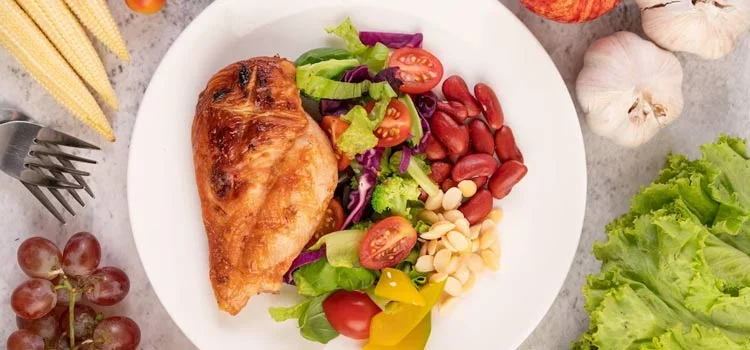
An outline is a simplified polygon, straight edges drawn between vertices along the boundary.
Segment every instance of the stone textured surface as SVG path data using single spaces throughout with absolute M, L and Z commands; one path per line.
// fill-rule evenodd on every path
M 153 16 L 133 15 L 121 0 L 109 0 L 110 5 L 130 49 L 133 61 L 126 67 L 102 47 L 98 46 L 121 102 L 119 112 L 108 111 L 120 140 L 94 155 L 101 164 L 90 169 L 93 173 L 92 185 L 97 194 L 96 205 L 87 209 L 65 226 L 61 226 L 36 203 L 21 185 L 0 175 L 0 205 L 2 225 L 0 229 L 0 259 L 5 262 L 0 269 L 0 337 L 3 341 L 16 325 L 8 301 L 10 292 L 24 277 L 15 264 L 15 252 L 22 239 L 40 233 L 63 245 L 68 236 L 79 230 L 87 229 L 102 237 L 104 254 L 103 263 L 126 269 L 133 282 L 131 293 L 125 302 L 105 312 L 132 315 L 143 328 L 142 349 L 194 349 L 166 313 L 153 292 L 138 259 L 130 232 L 125 194 L 129 139 L 139 102 L 158 63 L 182 29 L 209 4 L 209 0 L 171 0 L 162 12 Z M 703 61 L 691 55 L 678 55 L 685 69 L 684 89 L 686 108 L 682 118 L 661 133 L 650 143 L 636 150 L 620 148 L 584 129 L 588 168 L 588 205 L 580 246 L 567 279 L 556 301 L 542 322 L 521 349 L 564 349 L 586 329 L 588 320 L 583 308 L 584 299 L 580 291 L 586 275 L 600 268 L 590 252 L 592 242 L 604 239 L 603 227 L 609 220 L 626 211 L 630 196 L 653 178 L 662 165 L 666 152 L 673 151 L 696 155 L 698 145 L 710 141 L 723 132 L 750 137 L 750 59 L 750 36 L 746 36 L 732 55 L 717 61 Z M 583 52 L 593 40 L 620 30 L 628 30 L 641 33 L 638 7 L 629 0 L 601 19 L 583 25 L 566 25 L 549 22 L 527 11 L 515 0 L 502 0 L 534 33 L 552 57 L 573 94 L 576 74 L 581 69 Z M 23 106 L 28 112 L 50 126 L 79 135 L 84 139 L 97 140 L 97 136 L 74 121 L 36 84 L 4 50 L 0 50 L 0 102 Z

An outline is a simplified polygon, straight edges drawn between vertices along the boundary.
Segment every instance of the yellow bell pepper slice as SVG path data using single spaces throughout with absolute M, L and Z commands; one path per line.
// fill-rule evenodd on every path
M 418 325 L 402 340 L 398 344 L 393 346 L 379 345 L 371 343 L 367 343 L 362 350 L 424 350 L 428 341 L 431 331 L 431 315 L 429 312 Z
M 400 270 L 389 268 L 385 268 L 381 273 L 380 279 L 374 291 L 375 295 L 394 301 L 398 301 L 419 306 L 425 306 L 425 299 L 416 288 L 407 274 Z
M 438 301 L 443 292 L 445 281 L 438 283 L 429 283 L 422 288 L 419 293 L 425 300 L 425 306 L 419 306 L 401 302 L 391 302 L 386 309 L 372 318 L 370 329 L 370 335 L 369 342 L 375 345 L 395 346 L 405 338 L 430 312 L 433 307 Z

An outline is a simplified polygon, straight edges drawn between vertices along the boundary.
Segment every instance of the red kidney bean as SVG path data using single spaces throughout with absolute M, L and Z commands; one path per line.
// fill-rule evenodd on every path
M 469 132 L 466 126 L 457 124 L 452 118 L 445 113 L 437 110 L 433 115 L 430 121 L 430 124 L 433 134 L 440 143 L 445 147 L 449 154 L 454 155 L 464 155 L 468 153 L 469 147 Z
M 474 93 L 483 110 L 485 118 L 492 129 L 497 130 L 503 126 L 504 122 L 504 114 L 500 103 L 494 91 L 487 85 L 483 83 L 475 84 Z
M 492 156 L 485 154 L 473 154 L 462 158 L 453 168 L 451 174 L 452 179 L 457 182 L 468 179 L 471 179 L 482 176 L 491 176 L 498 167 L 497 160 Z
M 455 165 L 461 158 L 462 157 L 461 155 L 453 154 L 451 156 L 450 154 L 448 158 L 451 163 Z
M 454 101 L 462 103 L 466 107 L 467 113 L 469 117 L 474 117 L 478 115 L 482 112 L 481 106 L 471 94 L 465 81 L 459 75 L 453 75 L 445 80 L 442 86 L 442 91 L 448 101 Z
M 474 181 L 477 187 L 478 188 L 482 188 L 487 182 L 489 177 L 485 176 L 480 176 L 482 177 L 477 177 L 471 180 Z
M 454 101 L 438 101 L 436 105 L 436 109 L 445 113 L 452 117 L 457 123 L 462 124 L 468 119 L 468 113 L 466 107 L 462 103 Z
M 425 151 L 427 159 L 432 160 L 443 160 L 448 156 L 447 151 L 443 145 L 431 134 L 426 141 L 426 147 Z
M 423 202 L 427 200 L 429 197 L 428 193 L 422 189 L 420 187 L 420 193 L 419 200 Z
M 451 171 L 452 166 L 450 164 L 443 162 L 435 162 L 431 164 L 431 171 L 429 176 L 435 183 L 440 184 L 446 179 L 450 177 Z
M 512 131 L 508 125 L 505 125 L 497 131 L 495 135 L 495 147 L 499 160 L 503 162 L 510 160 L 515 160 L 522 163 L 524 162 L 523 156 L 517 145 Z
M 450 178 L 446 178 L 441 184 L 441 190 L 445 191 L 444 192 L 449 190 L 449 189 L 457 186 L 457 183 Z
M 469 129 L 472 148 L 477 153 L 482 153 L 490 155 L 494 155 L 495 151 L 495 144 L 492 133 L 486 123 L 480 119 L 473 119 L 469 124 Z
M 488 215 L 491 211 L 493 206 L 493 200 L 491 192 L 485 189 L 481 189 L 465 203 L 460 206 L 458 210 L 462 212 L 471 225 L 473 225 L 482 222 Z
M 527 167 L 522 163 L 511 159 L 510 161 L 504 162 L 490 178 L 488 187 L 494 197 L 498 199 L 502 199 L 508 195 L 516 184 L 521 181 L 528 171 Z

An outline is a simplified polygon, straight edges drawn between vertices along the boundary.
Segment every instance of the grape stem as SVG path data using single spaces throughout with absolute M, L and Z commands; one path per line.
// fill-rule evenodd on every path
M 76 299 L 77 290 L 72 286 L 67 277 L 64 277 L 62 283 L 62 287 L 68 290 L 69 296 L 69 306 L 68 304 L 69 312 L 69 328 L 70 350 L 76 350 L 75 342 L 74 319 L 75 319 L 74 310 Z

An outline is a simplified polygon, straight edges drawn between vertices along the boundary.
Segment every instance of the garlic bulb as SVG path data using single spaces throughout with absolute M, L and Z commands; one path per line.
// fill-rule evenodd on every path
M 734 50 L 737 40 L 750 26 L 750 0 L 636 0 L 642 12 L 642 20 L 643 28 L 647 36 L 660 46 L 671 51 L 682 51 L 696 54 L 707 59 L 716 59 L 724 56 Z
M 578 100 L 585 114 L 590 129 L 600 135 L 611 139 L 618 144 L 627 147 L 637 147 L 647 142 L 662 128 L 679 117 L 683 109 L 682 84 L 683 74 L 681 64 L 673 54 L 666 51 L 630 32 L 618 32 L 610 36 L 595 41 L 587 51 L 584 57 L 584 66 L 577 79 L 576 87 Z

